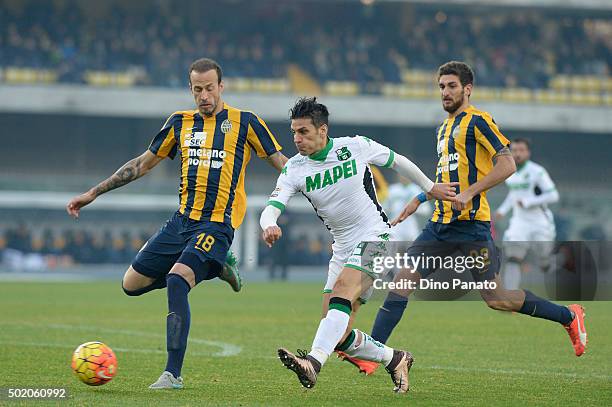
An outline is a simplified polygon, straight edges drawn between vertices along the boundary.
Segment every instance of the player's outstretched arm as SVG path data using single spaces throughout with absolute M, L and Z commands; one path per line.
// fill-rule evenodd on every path
M 489 189 L 505 180 L 516 171 L 516 165 L 514 160 L 508 147 L 504 147 L 493 157 L 494 165 L 493 169 L 484 177 L 475 183 L 469 186 L 466 190 L 461 192 L 456 198 L 452 205 L 454 209 L 459 210 L 465 209 L 473 197 Z
M 413 198 L 403 209 L 401 213 L 389 223 L 392 227 L 402 222 L 418 210 L 421 205 L 426 203 L 436 195 L 443 197 L 438 199 L 447 200 L 452 202 L 455 198 L 455 187 L 459 185 L 459 183 L 456 182 L 452 183 L 435 183 L 431 191 L 427 193 L 422 193 Z
M 71 199 L 66 207 L 67 213 L 78 219 L 80 209 L 93 201 L 100 195 L 104 193 L 120 187 L 127 184 L 132 181 L 141 177 L 147 173 L 160 162 L 164 159 L 147 150 L 141 155 L 129 161 L 117 170 L 113 175 L 92 188 L 88 191 Z
M 272 205 L 268 205 L 261 214 L 260 219 L 260 225 L 263 231 L 262 237 L 268 247 L 272 247 L 273 244 L 282 237 L 282 232 L 281 228 L 276 224 L 277 220 L 281 213 L 280 209 Z
M 391 168 L 403 176 L 410 179 L 418 185 L 423 191 L 427 192 L 427 198 L 429 199 L 433 198 L 443 200 L 454 201 L 456 194 L 456 187 L 459 186 L 459 182 L 443 183 L 435 183 L 432 181 L 419 169 L 417 165 L 404 156 L 395 153 L 391 167 Z
M 406 219 L 411 215 L 416 212 L 419 207 L 421 203 L 417 197 L 414 197 L 403 209 L 401 213 L 394 219 L 390 223 L 391 226 L 394 226 L 402 222 Z
M 277 152 L 273 154 L 264 158 L 265 161 L 269 164 L 275 168 L 280 172 L 283 168 L 288 160 L 288 159 L 284 154 L 280 152 Z

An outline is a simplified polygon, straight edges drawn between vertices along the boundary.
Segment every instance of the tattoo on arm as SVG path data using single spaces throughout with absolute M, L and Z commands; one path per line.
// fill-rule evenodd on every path
M 495 163 L 497 159 L 499 156 L 510 155 L 512 154 L 509 148 L 508 147 L 504 147 L 493 156 L 493 162 Z
M 142 157 L 136 157 L 125 164 L 120 168 L 110 177 L 93 188 L 93 192 L 97 196 L 127 184 L 132 181 L 144 175 L 143 169 L 142 167 L 143 161 Z

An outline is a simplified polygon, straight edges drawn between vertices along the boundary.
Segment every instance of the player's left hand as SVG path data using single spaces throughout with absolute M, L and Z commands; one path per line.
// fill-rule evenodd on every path
M 472 194 L 467 191 L 464 191 L 457 195 L 452 203 L 452 208 L 456 210 L 463 210 L 467 208 L 473 197 Z
M 398 216 L 398 217 L 391 221 L 389 225 L 394 226 L 400 223 L 406 219 L 416 211 L 420 205 L 420 203 L 418 199 L 414 198 L 406 205 L 402 211 Z

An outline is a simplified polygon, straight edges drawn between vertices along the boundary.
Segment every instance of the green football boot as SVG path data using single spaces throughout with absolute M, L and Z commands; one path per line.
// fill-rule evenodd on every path
M 228 283 L 232 287 L 233 291 L 238 292 L 242 289 L 242 283 L 238 268 L 238 261 L 234 253 L 229 249 L 223 269 L 219 277 L 222 280 Z

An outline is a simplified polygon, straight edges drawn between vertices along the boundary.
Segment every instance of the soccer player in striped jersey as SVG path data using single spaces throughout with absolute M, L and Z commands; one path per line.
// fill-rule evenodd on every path
M 500 131 L 490 114 L 471 105 L 470 100 L 474 78 L 472 69 L 463 62 L 450 61 L 438 68 L 438 80 L 443 108 L 449 115 L 436 132 L 438 162 L 436 176 L 436 182 L 460 182 L 459 193 L 453 202 L 435 200 L 433 216 L 407 253 L 410 256 L 447 256 L 458 250 L 470 257 L 475 252 L 487 258 L 488 268 L 471 270 L 474 281 L 494 281 L 496 288 L 479 290 L 481 295 L 491 309 L 519 313 L 556 322 L 566 329 L 577 357 L 585 352 L 587 341 L 583 307 L 577 304 L 561 306 L 541 298 L 527 290 L 508 290 L 504 288 L 499 275 L 499 258 L 490 232 L 490 209 L 486 196 L 488 190 L 506 179 L 516 171 L 516 165 L 508 147 L 510 143 Z M 409 290 L 392 290 L 388 294 L 376 317 L 371 336 L 380 343 L 386 343 L 394 328 L 399 323 L 408 302 Z M 391 224 L 397 224 L 412 214 L 427 197 L 421 196 L 412 200 Z M 416 280 L 429 276 L 435 269 L 422 267 L 414 271 L 414 277 L 407 271 L 399 272 L 395 280 L 404 279 Z M 360 370 L 371 374 L 375 369 L 371 363 L 352 359 L 351 362 L 360 366 Z
M 387 247 L 395 240 L 386 215 L 378 201 L 374 187 L 370 164 L 390 168 L 412 180 L 425 191 L 440 199 L 452 199 L 455 195 L 453 183 L 433 183 L 407 158 L 368 138 L 360 136 L 334 138 L 328 137 L 328 109 L 313 98 L 301 98 L 291 110 L 291 127 L 299 154 L 290 158 L 278 179 L 276 187 L 260 219 L 264 240 L 270 246 L 283 235 L 276 222 L 281 213 L 294 195 L 303 194 L 309 201 L 334 238 L 333 255 L 329 265 L 328 278 L 324 293 L 324 314 L 309 354 L 295 355 L 283 348 L 277 350 L 282 363 L 295 372 L 304 387 L 313 388 L 320 369 L 335 348 L 350 355 L 384 363 L 394 382 L 396 392 L 403 393 L 408 390 L 408 372 L 413 361 L 410 353 L 389 348 L 375 341 L 362 331 L 350 329 L 350 320 L 359 303 L 358 299 L 366 297 L 368 289 L 380 274 L 366 258 L 370 251 L 376 250 L 382 254 L 390 251 Z
M 169 313 L 167 317 L 167 342 L 168 360 L 164 372 L 150 389 L 183 388 L 181 373 L 190 325 L 188 294 L 193 287 L 202 281 L 218 277 L 230 283 L 236 292 L 240 290 L 241 282 L 235 266 L 236 260 L 229 251 L 236 229 L 241 225 L 246 209 L 245 174 L 252 150 L 280 172 L 287 160 L 275 138 L 263 121 L 254 113 L 238 109 L 225 104 L 222 98 L 224 86 L 221 67 L 213 60 L 203 58 L 193 62 L 189 70 L 189 84 L 197 109 L 187 111 L 177 111 L 170 116 L 144 153 L 126 163 L 113 175 L 85 193 L 74 198 L 66 205 L 68 213 L 78 218 L 80 208 L 89 204 L 102 194 L 142 177 L 166 157 L 173 159 L 178 153 L 180 158 L 179 209 L 166 223 L 142 248 L 123 277 L 122 288 L 128 296 L 139 296 L 154 289 L 167 287 Z

